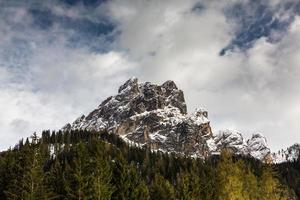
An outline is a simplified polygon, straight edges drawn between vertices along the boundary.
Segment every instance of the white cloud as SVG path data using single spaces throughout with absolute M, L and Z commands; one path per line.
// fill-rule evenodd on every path
M 25 71 L 12 70 L 8 68 L 0 67 L 0 109 L 4 114 L 0 115 L 0 130 L 1 148 L 14 144 L 21 137 L 27 136 L 34 131 L 51 128 L 59 128 L 66 122 L 72 121 L 82 113 L 87 113 L 97 106 L 104 98 L 115 93 L 119 85 L 129 77 L 136 76 L 142 81 L 152 81 L 160 83 L 172 78 L 184 91 L 189 111 L 200 105 L 207 108 L 215 130 L 222 128 L 235 128 L 249 136 L 252 132 L 259 131 L 266 135 L 271 146 L 276 149 L 290 145 L 296 141 L 300 141 L 298 119 L 300 115 L 299 103 L 300 95 L 298 84 L 300 72 L 299 64 L 300 19 L 296 19 L 282 40 L 278 43 L 271 44 L 264 38 L 259 39 L 247 53 L 235 52 L 220 57 L 219 52 L 233 39 L 236 26 L 225 18 L 224 10 L 235 1 L 202 1 L 203 9 L 196 12 L 191 11 L 197 1 L 124 1 L 114 0 L 104 6 L 109 9 L 104 13 L 110 15 L 111 19 L 117 23 L 120 34 L 114 44 L 114 49 L 104 53 L 93 53 L 84 47 L 80 48 L 69 48 L 65 44 L 72 31 L 56 26 L 47 31 L 25 30 L 22 34 L 5 26 L 0 22 L 0 32 L 4 34 L 5 40 L 0 40 L 0 45 L 5 44 L 15 36 L 21 37 L 27 40 L 33 35 L 30 45 L 30 53 L 27 57 Z M 97 21 L 97 12 L 90 16 L 80 6 L 73 10 L 66 10 L 55 6 L 55 13 L 76 19 L 83 17 Z M 25 18 L 30 25 L 30 19 L 23 10 L 19 14 Z M 24 79 L 13 82 L 13 80 L 21 74 Z M 47 38 L 53 38 L 50 43 Z
M 15 143 L 22 137 L 26 137 L 35 131 L 39 132 L 44 129 L 56 129 L 60 128 L 66 123 L 72 121 L 81 114 L 89 112 L 99 104 L 102 100 L 115 92 L 120 84 L 129 76 L 128 73 L 135 69 L 135 65 L 128 62 L 122 54 L 115 52 L 111 52 L 100 54 L 91 54 L 87 52 L 67 49 L 54 50 L 48 47 L 35 53 L 30 63 L 31 77 L 27 83 L 27 81 L 17 84 L 6 84 L 7 87 L 0 88 L 1 97 L 0 100 L 0 109 L 2 114 L 0 115 L 1 129 L 0 139 L 2 140 L 1 148 L 6 148 Z
M 99 104 L 102 100 L 115 92 L 120 84 L 129 77 L 138 72 L 134 63 L 129 61 L 124 53 L 113 50 L 101 53 L 94 53 L 89 50 L 88 47 L 74 48 L 68 46 L 67 41 L 72 34 L 72 30 L 67 30 L 60 26 L 55 25 L 46 31 L 31 28 L 32 20 L 25 7 L 13 7 L 7 10 L 7 16 L 3 16 L 3 20 L 0 20 L 0 35 L 3 36 L 0 40 L 0 108 L 1 112 L 0 117 L 0 149 L 4 149 L 17 143 L 21 137 L 27 137 L 35 131 L 39 132 L 44 129 L 57 129 L 62 127 L 66 123 L 72 121 L 81 114 L 89 112 Z M 24 28 L 21 33 L 15 28 L 20 26 L 20 22 Z M 75 18 L 78 11 L 74 11 L 74 17 L 71 12 L 67 14 Z M 14 13 L 19 13 L 12 19 L 9 17 Z
M 259 39 L 246 54 L 239 52 L 232 53 L 222 57 L 218 55 L 219 51 L 229 43 L 233 36 L 236 26 L 226 20 L 223 11 L 231 2 L 222 3 L 214 1 L 202 2 L 205 9 L 197 13 L 191 13 L 190 11 L 195 2 L 187 1 L 184 6 L 179 2 L 175 2 L 170 5 L 167 1 L 158 6 L 156 1 L 143 4 L 123 2 L 112 6 L 114 10 L 123 10 L 122 15 L 115 14 L 116 19 L 121 23 L 121 29 L 122 33 L 119 44 L 122 48 L 127 49 L 132 59 L 139 63 L 142 70 L 141 79 L 158 82 L 162 82 L 167 79 L 174 79 L 184 91 L 190 110 L 198 106 L 204 106 L 209 110 L 213 125 L 215 130 L 221 128 L 235 128 L 245 133 L 248 137 L 254 132 L 259 131 L 266 135 L 271 146 L 275 149 L 282 148 L 291 144 L 296 141 L 300 141 L 300 137 L 296 135 L 300 127 L 293 122 L 290 111 L 297 107 L 297 100 L 300 100 L 296 86 L 299 79 L 299 71 L 297 66 L 299 54 L 297 23 L 297 19 L 282 41 L 276 44 L 271 44 L 264 38 Z M 299 113 L 293 111 L 293 116 Z M 167 16 L 172 16 L 170 21 Z M 172 15 L 167 14 L 171 11 Z

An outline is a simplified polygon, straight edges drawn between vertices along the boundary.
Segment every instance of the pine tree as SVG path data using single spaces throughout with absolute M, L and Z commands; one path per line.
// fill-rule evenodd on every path
M 43 169 L 45 161 L 45 156 L 44 158 L 41 149 L 41 144 L 35 132 L 32 137 L 31 136 L 32 140 L 31 144 L 26 144 L 23 148 L 20 155 L 21 160 L 15 164 L 16 169 L 21 173 L 12 181 L 13 185 L 10 185 L 6 192 L 6 199 L 22 199 L 29 200 L 48 199 L 52 199 L 57 198 L 55 194 L 48 190 L 44 183 L 45 174 Z
M 199 185 L 197 181 L 192 177 L 190 173 L 186 173 L 186 172 L 180 174 L 177 179 L 177 187 L 178 197 L 183 200 L 195 199 L 199 198 L 198 194 L 197 193 L 199 192 L 195 192 L 193 191 L 199 189 Z M 194 177 L 196 177 L 195 175 Z
M 64 174 L 64 170 L 62 164 L 61 164 L 59 159 L 56 158 L 52 163 L 48 172 L 45 172 L 45 183 L 46 187 L 56 195 L 58 199 L 62 199 L 65 197 L 66 199 L 66 192 L 67 194 L 65 187 L 65 180 L 63 174 Z
M 200 178 L 199 177 L 200 184 L 199 189 L 200 187 L 200 196 L 202 200 L 207 200 L 218 199 L 217 193 L 218 189 L 217 185 L 219 184 L 217 181 L 217 175 L 216 177 L 217 172 L 216 167 L 212 164 L 210 160 L 206 160 L 205 163 L 206 164 L 199 169 L 197 174 Z M 199 162 L 198 165 L 199 167 Z
M 288 193 L 285 187 L 282 186 L 279 181 L 276 177 L 276 174 L 270 167 L 266 166 L 261 175 L 259 183 L 259 191 L 260 195 L 259 195 L 261 200 L 271 200 L 269 199 L 276 200 L 286 200 L 288 199 L 287 194 L 288 196 Z
M 221 159 L 217 166 L 217 170 L 218 190 L 219 188 L 218 195 L 218 199 L 223 200 L 243 200 L 243 179 L 242 181 L 243 174 L 238 164 L 232 162 L 232 156 L 230 152 L 231 151 L 226 150 L 221 153 Z
M 105 145 L 98 142 L 98 143 L 94 141 L 92 143 L 92 149 L 93 153 L 91 157 L 93 159 L 92 160 L 90 164 L 90 170 L 92 171 L 91 188 L 92 186 L 93 199 L 100 200 L 106 200 L 111 199 L 111 196 L 115 189 L 111 183 L 112 179 L 112 172 L 111 167 L 109 161 L 105 156 L 104 153 Z
M 257 178 L 247 166 L 243 165 L 242 166 L 244 169 L 243 182 L 243 195 L 244 199 L 249 200 L 255 200 L 259 199 L 258 187 L 258 183 Z
M 165 200 L 171 200 L 176 199 L 175 191 L 173 186 L 169 181 L 165 179 L 160 175 L 158 175 L 156 174 L 152 183 L 150 187 L 150 193 L 151 199 L 156 200 L 156 199 Z
M 145 183 L 138 174 L 138 173 L 135 167 L 131 165 L 132 166 L 128 165 L 122 155 L 119 155 L 116 159 L 114 163 L 113 178 L 113 182 L 116 187 L 116 189 L 112 195 L 112 199 L 120 199 L 125 200 L 129 199 L 136 200 L 148 200 L 149 198 L 149 193 L 148 188 L 147 188 Z
M 70 199 L 75 199 L 79 200 L 90 199 L 92 194 L 92 189 L 93 188 L 89 187 L 89 182 L 90 184 L 92 178 L 92 174 L 89 174 L 90 171 L 88 167 L 89 157 L 85 147 L 84 143 L 81 142 L 73 148 L 74 151 L 71 163 L 66 163 L 65 173 L 64 177 L 65 181 L 66 179 L 65 186 L 67 193 L 67 198 Z
M 3 153 L 1 153 L 0 160 L 1 160 L 0 173 L 1 184 L 0 187 L 1 188 L 0 195 L 0 199 L 6 199 L 7 195 L 7 192 L 12 191 L 21 192 L 18 190 L 13 190 L 14 188 L 18 189 L 20 189 L 16 187 L 17 183 L 19 183 L 20 178 L 23 173 L 23 171 L 21 165 L 17 162 L 20 157 L 20 151 L 12 151 L 10 148 L 7 152 Z
M 291 163 L 285 163 L 279 166 L 273 165 L 281 170 L 280 181 L 271 166 L 254 159 L 234 156 L 228 151 L 222 152 L 221 157 L 211 157 L 205 160 L 199 159 L 193 159 L 179 155 L 156 152 L 126 144 L 114 134 L 80 131 L 75 131 L 57 134 L 46 130 L 41 141 L 35 133 L 30 141 L 27 137 L 25 144 L 21 142 L 14 148 L 4 152 L 0 152 L 0 199 L 32 200 L 39 199 L 112 199 L 136 199 L 140 200 L 157 199 L 190 199 L 213 200 L 286 200 L 295 200 L 295 192 L 282 184 L 288 183 L 297 193 L 299 172 L 299 161 Z M 55 154 L 50 154 L 50 147 L 55 147 Z

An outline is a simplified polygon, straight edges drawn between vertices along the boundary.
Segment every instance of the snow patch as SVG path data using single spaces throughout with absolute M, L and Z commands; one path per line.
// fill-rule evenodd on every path
M 149 138 L 150 136 L 151 140 L 160 141 L 162 143 L 164 143 L 166 141 L 167 137 L 162 135 L 157 132 L 155 133 L 149 134 Z

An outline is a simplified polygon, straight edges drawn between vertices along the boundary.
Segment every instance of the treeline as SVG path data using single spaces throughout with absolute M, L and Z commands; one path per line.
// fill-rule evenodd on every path
M 0 199 L 16 199 L 34 200 L 47 199 L 76 199 L 80 200 L 89 199 L 113 199 L 144 200 L 153 199 L 158 200 L 171 199 L 193 200 L 191 199 L 208 200 L 287 200 L 297 199 L 294 190 L 287 186 L 289 181 L 283 178 L 283 174 L 276 174 L 276 170 L 271 166 L 250 158 L 234 157 L 228 151 L 224 151 L 221 155 L 205 160 L 191 158 L 159 152 L 153 152 L 146 148 L 136 147 L 123 142 L 118 136 L 104 132 L 90 132 L 86 131 L 56 132 L 44 131 L 40 139 L 35 134 L 30 138 L 20 142 L 16 147 L 0 154 Z
M 282 184 L 287 185 L 295 192 L 298 200 L 300 200 L 300 157 L 296 160 L 279 164 L 274 166 L 278 172 L 279 177 L 277 177 L 281 180 Z

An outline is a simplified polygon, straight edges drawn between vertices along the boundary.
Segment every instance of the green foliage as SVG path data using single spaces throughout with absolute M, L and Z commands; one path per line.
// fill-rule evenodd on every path
M 18 153 L 17 151 L 18 156 L 15 161 L 18 161 L 13 163 L 13 169 L 17 172 L 18 176 L 12 176 L 7 188 L 4 192 L 7 199 L 24 199 L 28 200 L 47 199 L 53 199 L 57 196 L 53 193 L 46 187 L 45 182 L 44 163 L 46 158 L 45 156 L 45 152 L 43 152 L 42 144 L 39 142 L 36 133 L 32 137 L 32 141 L 30 144 L 26 143 Z
M 87 199 L 106 200 L 110 199 L 137 200 L 163 199 L 202 200 L 273 200 L 296 199 L 294 191 L 298 192 L 299 181 L 292 182 L 292 189 L 285 186 L 293 180 L 290 176 L 294 175 L 299 177 L 296 164 L 288 171 L 284 174 L 278 174 L 269 166 L 251 158 L 233 157 L 230 152 L 225 151 L 219 156 L 205 160 L 189 158 L 172 154 L 167 154 L 159 152 L 153 152 L 149 149 L 130 146 L 122 141 L 118 136 L 104 132 L 73 131 L 69 132 L 56 132 L 44 131 L 41 139 L 34 134 L 31 139 L 21 140 L 17 146 L 13 149 L 0 153 L 0 199 L 23 199 L 27 200 L 44 199 L 74 199 L 83 200 Z
M 300 156 L 297 160 L 290 162 L 283 163 L 276 166 L 278 173 L 279 177 L 283 184 L 290 186 L 289 193 L 292 197 L 294 192 L 295 193 L 299 200 L 300 198 Z
M 263 197 L 260 199 L 265 200 L 269 199 L 280 200 L 289 200 L 293 199 L 289 196 L 289 192 L 287 188 L 280 184 L 279 180 L 275 178 L 276 174 L 274 170 L 273 170 L 269 167 L 267 167 L 263 172 L 260 179 L 259 184 L 259 189 L 260 195 Z
M 156 200 L 156 199 L 167 200 L 171 200 L 176 199 L 175 192 L 173 185 L 167 180 L 165 179 L 160 175 L 156 175 L 150 187 L 150 189 L 151 199 Z
M 294 198 L 289 195 L 287 188 L 283 186 L 280 182 L 276 177 L 276 173 L 267 164 L 262 170 L 262 174 L 259 176 L 255 176 L 252 172 L 250 168 L 241 160 L 234 162 L 232 158 L 232 154 L 228 151 L 222 152 L 220 162 L 218 163 L 217 170 L 218 194 L 218 199 L 223 200 L 258 200 L 256 199 L 265 200 L 281 200 L 290 199 Z
M 243 173 L 241 168 L 240 168 L 238 163 L 233 163 L 231 156 L 231 155 L 228 151 L 224 151 L 221 156 L 221 160 L 217 167 L 217 174 L 218 190 L 219 188 L 218 195 L 220 200 L 239 200 L 244 199 L 243 194 Z

